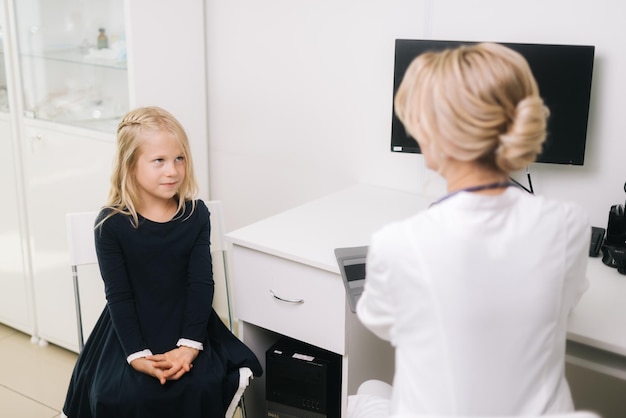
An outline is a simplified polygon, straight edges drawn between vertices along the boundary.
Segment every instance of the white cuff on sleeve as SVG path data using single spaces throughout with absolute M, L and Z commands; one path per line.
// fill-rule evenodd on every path
M 134 353 L 128 356 L 127 359 L 128 364 L 129 364 L 134 360 L 136 359 L 145 357 L 150 356 L 153 354 L 150 349 L 144 349 L 144 350 Z
M 177 343 L 177 347 L 184 346 L 190 347 L 199 350 L 203 350 L 203 343 L 192 340 L 183 338 L 180 338 Z

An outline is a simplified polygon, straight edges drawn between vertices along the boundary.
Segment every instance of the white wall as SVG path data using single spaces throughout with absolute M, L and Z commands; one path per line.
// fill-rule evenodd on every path
M 168 110 L 181 122 L 189 138 L 191 150 L 194 157 L 195 174 L 199 184 L 199 198 L 209 198 L 209 182 L 207 128 L 206 116 L 207 112 L 206 59 L 205 51 L 204 14 L 205 9 L 204 0 L 187 0 L 174 4 L 169 1 L 133 0 L 125 2 L 126 10 L 128 55 L 134 58 L 129 61 L 130 107 L 147 106 L 160 106 Z M 178 31 L 174 36 L 172 30 Z
M 626 142 L 622 141 L 622 97 L 626 89 L 626 49 L 622 43 L 626 36 L 626 3 L 610 0 L 555 0 L 551 1 L 445 0 L 265 0 L 211 0 L 207 2 L 210 182 L 212 198 L 223 199 L 228 231 L 358 182 L 364 182 L 419 192 L 443 193 L 443 183 L 436 175 L 423 168 L 421 155 L 402 155 L 389 152 L 394 38 L 420 38 L 578 44 L 595 44 L 596 56 L 586 158 L 584 167 L 535 164 L 530 167 L 536 193 L 578 201 L 588 209 L 593 225 L 606 226 L 608 207 L 624 200 Z
M 360 181 L 393 182 L 396 177 L 410 176 L 414 185 L 419 157 L 390 154 L 389 149 L 394 38 L 398 36 L 421 36 L 424 24 L 424 2 L 412 0 L 360 1 L 309 0 L 229 1 L 209 1 L 207 8 L 208 56 L 210 181 L 212 197 L 223 200 L 227 230 L 244 225 Z
M 606 226 L 609 206 L 624 202 L 623 184 L 626 180 L 626 143 L 623 139 L 623 98 L 626 91 L 626 2 L 611 0 L 527 0 L 523 1 L 475 0 L 208 0 L 206 17 L 208 62 L 210 185 L 212 198 L 224 201 L 226 230 L 235 229 L 360 181 L 405 190 L 438 194 L 444 192 L 442 180 L 424 168 L 421 155 L 394 154 L 389 151 L 394 43 L 395 38 L 422 38 L 485 41 L 586 44 L 596 45 L 596 54 L 585 166 L 534 164 L 530 167 L 534 188 L 540 194 L 576 201 L 587 208 L 593 225 Z M 623 393 L 625 386 L 599 382 L 593 376 L 575 371 L 577 398 L 582 406 L 606 405 L 605 418 L 624 416 L 623 401 L 607 402 L 592 393 Z M 587 393 L 592 398 L 588 403 L 580 398 Z

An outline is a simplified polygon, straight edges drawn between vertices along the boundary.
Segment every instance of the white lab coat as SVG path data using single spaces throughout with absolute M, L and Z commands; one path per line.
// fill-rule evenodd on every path
M 531 195 L 515 187 L 510 187 L 500 195 L 492 196 L 461 192 L 408 219 L 387 226 L 373 235 L 368 254 L 365 291 L 357 307 L 357 314 L 365 326 L 395 347 L 396 359 L 390 410 L 392 414 L 423 413 L 446 415 L 532 414 L 573 411 L 570 391 L 564 376 L 564 363 L 567 319 L 570 312 L 588 286 L 586 269 L 590 239 L 590 226 L 585 213 L 579 206 Z

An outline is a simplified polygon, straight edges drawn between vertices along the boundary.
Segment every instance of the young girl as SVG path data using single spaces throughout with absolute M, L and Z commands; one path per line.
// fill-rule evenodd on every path
M 249 367 L 257 377 L 262 373 L 261 366 L 252 352 L 225 327 L 212 308 L 214 287 L 209 246 L 210 227 L 208 209 L 202 200 L 193 200 L 197 190 L 187 136 L 179 122 L 169 113 L 157 107 L 145 107 L 129 112 L 118 126 L 116 159 L 108 201 L 96 220 L 95 239 L 100 270 L 104 281 L 107 303 L 76 363 L 63 411 L 69 418 L 192 417 L 222 418 L 239 384 L 239 367 Z

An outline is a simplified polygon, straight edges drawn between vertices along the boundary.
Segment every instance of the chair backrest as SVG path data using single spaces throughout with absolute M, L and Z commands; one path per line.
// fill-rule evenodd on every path
M 225 237 L 222 202 L 217 200 L 204 201 L 209 210 L 210 214 L 211 231 L 210 236 L 210 249 L 214 264 L 218 263 L 222 264 L 220 269 L 214 268 L 214 272 L 223 271 L 225 296 L 227 307 L 228 323 L 230 331 L 234 333 L 234 328 L 233 307 L 230 288 L 228 264 L 227 247 Z
M 94 225 L 98 212 L 72 212 L 66 214 L 66 223 L 70 265 L 74 270 L 78 265 L 97 264 L 97 257 L 95 249 L 94 232 Z M 223 272 L 224 277 L 225 299 L 229 325 L 232 332 L 234 328 L 232 301 L 228 273 L 227 253 L 226 255 L 227 246 L 224 237 L 224 228 L 222 202 L 218 200 L 205 201 L 210 213 L 211 230 L 210 239 L 210 247 L 215 266 L 220 263 L 220 267 L 215 269 L 216 273 Z M 76 276 L 74 285 L 78 287 L 78 280 Z M 78 315 L 80 315 L 80 308 L 78 307 Z M 78 346 L 83 346 L 81 341 Z
M 93 264 L 97 263 L 97 259 L 95 247 L 94 234 L 94 228 L 95 220 L 97 216 L 97 212 L 74 212 L 66 214 L 66 224 L 68 241 L 69 257 L 70 266 L 76 266 L 88 264 Z
M 94 228 L 95 222 L 98 212 L 72 212 L 66 214 L 66 223 L 70 261 L 70 265 L 76 266 L 80 265 L 97 263 L 94 238 Z M 226 251 L 224 236 L 223 217 L 221 201 L 214 200 L 212 201 L 205 201 L 210 213 L 211 229 L 210 241 L 211 245 L 211 252 L 213 253 Z
M 220 251 L 226 251 L 226 248 L 224 236 L 223 215 L 222 202 L 218 200 L 212 200 L 208 201 L 205 201 L 210 213 L 211 231 L 210 237 L 211 251 L 213 253 Z
M 82 265 L 95 264 L 98 262 L 95 247 L 94 226 L 98 212 L 71 212 L 66 214 L 66 225 L 69 256 L 69 261 L 72 271 L 77 322 L 78 344 L 78 351 L 82 351 L 84 344 L 84 339 L 83 322 L 79 288 L 78 271 L 77 267 Z
M 98 212 L 72 212 L 66 214 L 66 223 L 70 261 L 70 265 L 80 265 L 97 263 L 94 238 L 94 228 L 95 222 Z M 211 253 L 227 251 L 224 238 L 223 215 L 221 201 L 205 201 L 210 212 L 211 230 L 210 240 L 211 244 Z

